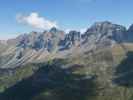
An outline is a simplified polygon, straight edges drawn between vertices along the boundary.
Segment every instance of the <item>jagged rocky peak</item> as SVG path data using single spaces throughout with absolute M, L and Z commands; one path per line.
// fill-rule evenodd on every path
M 100 33 L 107 33 L 111 31 L 115 31 L 116 32 L 121 31 L 122 32 L 126 31 L 126 28 L 124 26 L 120 25 L 114 24 L 108 21 L 105 21 L 101 22 L 97 22 L 90 27 L 87 31 L 87 32 Z
M 60 38 L 58 39 L 64 38 L 65 34 L 65 32 L 56 28 L 57 27 L 54 27 L 50 29 L 49 32 L 50 33 L 52 34 L 52 38 L 53 37 Z
M 74 31 L 70 31 L 69 34 L 73 39 L 80 39 L 80 32 L 76 31 L 72 30 Z
M 128 39 L 124 39 L 128 37 L 129 38 L 128 40 L 133 40 L 130 34 L 132 33 L 133 27 L 133 26 L 130 27 L 128 31 L 127 31 L 125 27 L 121 25 L 114 24 L 108 21 L 105 21 L 101 22 L 97 22 L 95 23 L 89 28 L 87 30 L 84 34 L 81 34 L 80 32 L 73 30 L 66 34 L 65 33 L 65 32 L 54 27 L 49 30 L 50 31 L 38 32 L 32 32 L 28 34 L 21 35 L 14 39 L 12 39 L 8 41 L 10 44 L 14 44 L 18 46 L 16 47 L 29 48 L 33 49 L 38 50 L 42 49 L 50 51 L 56 51 L 61 50 L 68 49 L 74 46 L 84 46 L 82 45 L 87 44 L 86 46 L 101 44 L 105 44 L 108 40 L 108 44 L 117 43 L 115 42 L 119 43 L 123 41 Z M 128 35 L 126 34 L 127 32 L 128 34 Z
M 127 31 L 126 34 L 126 42 L 133 42 L 133 24 L 131 25 L 130 26 Z
M 85 33 L 83 36 L 85 39 L 89 39 L 87 38 L 91 36 L 91 35 L 95 35 L 95 39 L 99 41 L 97 42 L 101 42 L 98 40 L 108 39 L 119 42 L 124 38 L 124 33 L 126 32 L 126 28 L 124 26 L 120 25 L 114 24 L 108 21 L 105 21 L 101 22 L 97 22 L 90 27 Z
M 74 31 L 70 31 L 68 35 L 69 38 L 72 43 L 72 45 L 77 45 L 77 42 L 80 41 L 81 38 L 79 37 L 81 37 L 80 32 Z
M 29 48 L 37 50 L 44 49 L 50 51 L 55 50 L 53 49 L 57 48 L 58 44 L 60 40 L 64 39 L 65 35 L 66 34 L 62 31 L 57 29 L 57 28 L 53 28 L 48 31 L 40 32 L 34 32 L 34 31 L 28 34 L 26 34 L 19 36 L 19 38 L 17 44 L 18 47 L 27 48 Z
M 79 46 L 80 44 L 81 35 L 80 32 L 74 31 L 75 30 L 68 32 L 70 33 L 65 34 L 65 38 L 60 41 L 59 42 L 59 50 L 65 50 L 71 48 L 73 46 Z
M 52 28 L 48 31 L 52 33 L 57 33 L 59 30 L 55 27 Z
M 133 24 L 131 25 L 130 26 L 128 30 L 129 32 L 133 32 Z
M 42 32 L 34 32 L 34 31 L 28 34 L 24 34 L 17 37 L 13 39 L 10 39 L 7 41 L 6 42 L 9 46 L 12 45 L 10 52 L 12 52 L 12 55 L 15 55 L 14 58 L 10 63 L 16 63 L 17 60 L 23 60 L 23 57 L 29 57 L 29 52 L 33 52 L 33 55 L 35 52 L 35 55 L 39 57 L 40 55 L 40 53 L 45 53 L 45 51 L 50 54 L 55 52 L 55 53 L 59 52 L 67 55 L 69 53 L 76 49 L 79 49 L 79 51 L 86 51 L 93 50 L 106 47 L 108 46 L 111 47 L 111 46 L 116 44 L 117 43 L 125 42 L 125 41 L 129 42 L 133 42 L 133 26 L 132 24 L 128 30 L 123 26 L 121 25 L 114 24 L 108 21 L 103 21 L 105 22 L 97 22 L 93 24 L 90 28 L 88 28 L 86 32 L 82 34 L 80 32 L 73 30 L 69 32 L 66 34 L 65 32 L 54 27 L 52 29 Z M 4 44 L 1 41 L 0 42 L 0 43 Z M 3 47 L 3 45 L 0 46 Z

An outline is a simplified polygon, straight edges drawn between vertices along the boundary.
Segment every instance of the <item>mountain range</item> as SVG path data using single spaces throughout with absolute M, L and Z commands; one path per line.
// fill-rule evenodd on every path
M 132 74 L 133 48 L 133 24 L 128 29 L 124 26 L 112 23 L 108 21 L 98 22 L 95 23 L 83 33 L 73 30 L 67 33 L 54 27 L 48 31 L 40 32 L 34 32 L 23 34 L 15 38 L 6 40 L 4 41 L 0 40 L 0 90 L 1 92 L 0 97 L 3 100 L 65 100 L 91 100 L 87 98 L 91 98 L 93 100 L 133 100 L 133 91 L 132 86 L 133 82 L 132 78 L 133 72 Z M 68 93 L 74 93 L 72 95 Z
M 59 56 L 64 56 L 70 54 L 68 53 L 73 53 L 72 50 L 76 49 L 77 52 L 82 52 L 90 50 L 90 51 L 98 48 L 102 48 L 106 46 L 110 46 L 121 43 L 133 42 L 133 34 L 132 36 L 133 29 L 133 25 L 131 25 L 129 29 L 121 25 L 113 24 L 111 22 L 106 21 L 102 22 L 97 22 L 87 29 L 85 33 L 81 34 L 81 33 L 74 30 L 69 32 L 70 33 L 65 33 L 65 32 L 56 28 L 52 28 L 51 30 L 42 32 L 32 32 L 28 34 L 23 34 L 13 39 L 10 39 L 6 41 L 1 41 L 0 43 L 1 51 L 2 50 L 4 50 L 4 54 L 2 51 L 1 52 L 0 56 L 9 56 L 6 59 L 3 57 L 0 58 L 4 58 L 0 60 L 1 68 L 10 68 L 11 66 L 14 67 L 18 66 L 29 61 L 31 62 L 38 59 L 38 60 L 45 59 L 45 55 L 46 56 L 52 53 L 53 54 L 54 53 L 58 55 Z

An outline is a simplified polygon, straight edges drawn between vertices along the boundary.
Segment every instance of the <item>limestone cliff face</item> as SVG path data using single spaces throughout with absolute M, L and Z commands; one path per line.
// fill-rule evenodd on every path
M 40 32 L 32 32 L 28 34 L 24 34 L 17 37 L 13 39 L 10 39 L 6 41 L 0 41 L 0 56 L 2 65 L 0 65 L 4 68 L 6 68 L 12 66 L 19 66 L 20 64 L 24 64 L 29 61 L 35 61 L 38 59 L 42 59 L 44 60 L 47 55 L 56 54 L 59 56 L 64 56 L 70 54 L 74 54 L 74 49 L 76 49 L 75 51 L 78 51 L 83 52 L 89 50 L 91 51 L 92 50 L 100 48 L 109 47 L 116 44 L 128 42 L 132 42 L 133 40 L 133 36 L 132 34 L 133 30 L 133 26 L 132 24 L 128 30 L 124 27 L 124 26 L 111 23 L 112 22 L 105 21 L 103 22 L 98 22 L 94 23 L 91 27 L 87 29 L 85 33 L 81 34 L 81 33 L 74 30 L 71 31 L 66 34 L 65 32 L 56 28 L 53 28 L 48 31 Z

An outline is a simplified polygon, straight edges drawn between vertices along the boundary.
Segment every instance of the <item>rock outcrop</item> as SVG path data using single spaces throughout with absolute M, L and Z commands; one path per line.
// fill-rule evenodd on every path
M 7 57 L 8 56 L 13 58 L 9 61 L 9 60 L 10 59 L 6 60 L 9 68 L 11 66 L 9 65 L 15 66 L 17 62 L 17 67 L 20 63 L 25 62 L 26 62 L 30 59 L 33 59 L 29 61 L 32 61 L 37 59 L 37 58 L 41 59 L 43 55 L 44 57 L 48 54 L 56 54 L 60 53 L 62 55 L 63 53 L 63 56 L 71 54 L 72 54 L 76 53 L 72 51 L 75 47 L 78 48 L 76 51 L 81 51 L 81 52 L 94 50 L 100 48 L 109 47 L 116 44 L 127 42 L 133 42 L 133 36 L 132 34 L 133 30 L 133 26 L 132 24 L 128 30 L 124 27 L 124 26 L 111 23 L 112 22 L 105 21 L 103 22 L 99 22 L 95 23 L 89 28 L 88 28 L 86 32 L 82 34 L 81 33 L 74 30 L 67 33 L 67 34 L 63 31 L 56 28 L 53 28 L 48 31 L 40 32 L 32 32 L 28 34 L 24 34 L 19 36 L 14 39 L 10 39 L 6 41 L 2 42 L 0 42 L 0 48 L 7 47 L 13 47 L 8 50 L 7 48 L 7 52 L 5 56 Z M 4 52 L 5 48 L 4 50 L 1 49 L 0 55 Z M 3 45 L 7 45 L 8 46 L 3 46 Z M 7 67 L 7 66 L 4 66 L 4 68 Z M 11 51 L 12 49 L 12 53 Z M 34 60 L 33 58 L 34 56 Z

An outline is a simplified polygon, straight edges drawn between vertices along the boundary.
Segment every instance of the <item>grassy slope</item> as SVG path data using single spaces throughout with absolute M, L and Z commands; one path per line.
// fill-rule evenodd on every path
M 121 62 L 126 61 L 127 58 L 126 53 L 129 51 L 133 52 L 133 45 L 131 44 L 125 44 L 127 51 L 126 51 L 119 45 L 117 45 L 112 48 L 108 48 L 100 50 L 98 50 L 95 52 L 90 53 L 86 52 L 87 53 L 77 55 L 68 59 L 63 60 L 59 60 L 59 62 L 53 62 L 53 60 L 48 60 L 50 61 L 46 62 L 48 65 L 57 66 L 62 66 L 67 69 L 71 69 L 71 72 L 75 75 L 85 75 L 96 76 L 95 81 L 95 87 L 94 89 L 96 94 L 95 95 L 91 100 L 93 99 L 96 100 L 132 100 L 133 98 L 133 90 L 132 85 L 128 84 L 124 85 L 121 85 L 116 82 L 113 81 L 120 77 L 116 75 L 117 69 L 117 67 L 121 67 Z M 41 67 L 37 67 L 39 66 L 35 64 L 30 64 L 18 69 L 16 69 L 16 71 L 10 75 L 4 75 L 0 77 L 0 87 L 1 91 L 5 90 L 7 87 L 11 86 L 17 82 L 18 82 L 24 79 L 34 75 L 38 69 L 39 69 L 42 67 L 46 67 L 44 63 L 43 66 L 39 65 Z M 32 98 L 29 100 L 61 100 L 59 98 L 61 94 L 66 92 L 67 89 L 63 87 L 62 89 L 65 91 L 57 91 L 61 89 L 58 87 L 45 89 L 40 92 Z M 75 98 L 71 98 L 71 95 L 67 96 L 69 94 L 67 93 L 62 95 L 66 95 L 69 100 L 75 100 Z M 90 100 L 88 96 L 88 98 L 83 98 L 85 97 L 81 95 L 81 100 Z M 71 89 L 67 91 L 74 93 Z M 125 66 L 128 66 L 129 62 L 128 64 L 127 62 Z M 72 84 L 72 87 L 76 86 L 74 85 L 76 84 Z M 56 91 L 58 93 L 55 95 Z M 77 100 L 77 97 L 79 96 L 75 96 Z M 10 100 L 14 100 L 16 99 L 12 99 Z M 23 86 L 27 87 L 26 85 Z M 79 84 L 78 87 L 80 87 Z

